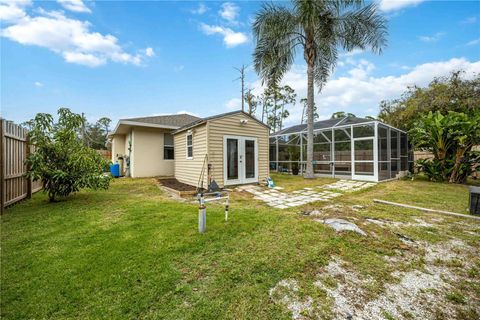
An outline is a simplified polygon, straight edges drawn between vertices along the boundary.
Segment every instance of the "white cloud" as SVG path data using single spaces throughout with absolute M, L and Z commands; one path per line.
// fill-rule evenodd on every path
M 34 85 L 37 87 L 43 87 L 44 85 L 44 84 L 38 81 L 34 82 Z
M 446 61 L 431 62 L 415 66 L 401 74 L 397 76 L 383 76 L 375 77 L 370 74 L 374 67 L 370 62 L 361 60 L 351 69 L 356 71 L 347 73 L 348 75 L 331 79 L 327 83 L 320 94 L 316 93 L 315 102 L 319 109 L 321 119 L 328 118 L 333 112 L 340 111 L 352 112 L 358 116 L 377 115 L 380 101 L 397 98 L 411 85 L 425 86 L 437 76 L 446 76 L 454 70 L 466 70 L 466 78 L 471 78 L 475 73 L 480 75 L 480 61 L 471 62 L 463 58 L 454 58 Z M 306 66 L 295 65 L 284 77 L 282 85 L 289 84 L 296 92 L 298 101 L 306 96 L 307 89 Z M 286 121 L 287 126 L 300 123 L 303 106 L 297 102 L 295 106 L 291 106 L 289 110 L 291 115 Z M 253 85 L 255 95 L 261 94 L 263 90 L 259 79 Z M 358 73 L 358 68 L 364 71 Z
M 96 67 L 102 65 L 106 63 L 106 59 L 104 58 L 98 57 L 92 54 L 88 54 L 79 52 L 68 52 L 68 51 L 63 53 L 64 60 L 70 63 L 74 63 L 91 67 Z
M 225 107 L 229 110 L 237 110 L 241 109 L 241 99 L 239 98 L 233 98 L 231 99 L 225 103 Z
M 365 52 L 364 50 L 360 49 L 353 49 L 353 50 L 345 52 L 343 52 L 339 55 L 342 57 L 349 57 L 361 54 Z
M 461 21 L 460 20 L 460 24 L 473 24 L 477 22 L 477 17 L 475 16 L 471 16 L 473 17 L 468 17 Z
M 437 33 L 431 36 L 419 36 L 419 39 L 424 42 L 436 42 L 442 38 L 445 34 L 444 32 L 437 32 Z
M 4 0 L 0 0 L 0 19 L 2 22 L 2 24 L 7 23 L 13 23 L 23 19 L 27 17 L 25 10 L 25 8 L 31 5 L 33 3 L 29 0 L 10 1 Z
M 53 11 L 48 12 L 42 9 L 38 9 L 39 15 L 34 17 L 27 15 L 1 30 L 1 36 L 24 45 L 32 45 L 47 48 L 63 57 L 68 62 L 94 67 L 105 64 L 108 61 L 119 62 L 128 64 L 141 65 L 145 57 L 153 53 L 153 49 L 148 48 L 135 54 L 127 53 L 123 49 L 118 43 L 118 39 L 112 35 L 104 35 L 97 32 L 91 31 L 91 24 L 86 21 L 82 21 L 66 17 L 63 12 Z
M 236 20 L 239 14 L 240 8 L 235 4 L 230 2 L 226 2 L 221 5 L 221 8 L 219 12 L 218 12 L 221 17 L 231 23 L 237 24 L 236 23 L 238 22 Z
M 68 10 L 76 12 L 85 13 L 91 13 L 91 10 L 84 4 L 82 0 L 57 0 L 58 3 L 63 7 Z
M 406 7 L 415 6 L 426 0 L 379 0 L 379 9 L 385 12 L 389 12 L 396 11 L 402 9 Z
M 155 52 L 154 52 L 153 48 L 149 47 L 145 49 L 145 54 L 147 57 L 151 57 L 155 56 Z
M 191 13 L 199 15 L 201 15 L 208 11 L 209 8 L 203 3 L 199 3 L 198 7 L 196 8 L 191 10 Z
M 475 46 L 479 44 L 480 44 L 480 38 L 476 39 L 475 39 L 465 44 L 468 46 Z
M 246 43 L 248 39 L 247 35 L 241 32 L 236 32 L 229 28 L 218 26 L 213 25 L 213 26 L 205 24 L 206 23 L 201 23 L 200 26 L 201 30 L 207 35 L 219 34 L 223 36 L 223 40 L 225 44 L 228 48 L 234 47 L 241 44 Z

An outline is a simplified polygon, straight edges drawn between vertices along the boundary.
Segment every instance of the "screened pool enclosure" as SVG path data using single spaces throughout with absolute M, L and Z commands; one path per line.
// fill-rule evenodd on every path
M 315 175 L 370 181 L 380 181 L 394 178 L 402 171 L 408 170 L 409 164 L 408 139 L 405 132 L 387 125 L 375 120 L 353 117 L 347 117 L 340 119 L 332 119 L 314 122 L 314 143 L 313 166 Z M 270 170 L 275 171 L 301 174 L 305 171 L 307 140 L 307 124 L 301 124 L 278 131 L 270 136 Z

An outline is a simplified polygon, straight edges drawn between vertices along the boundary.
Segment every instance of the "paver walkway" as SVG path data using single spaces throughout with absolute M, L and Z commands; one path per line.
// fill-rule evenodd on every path
M 254 195 L 254 199 L 261 200 L 271 207 L 282 209 L 298 206 L 317 201 L 328 201 L 343 194 L 339 192 L 350 192 L 359 190 L 373 186 L 375 183 L 344 180 L 340 180 L 334 183 L 315 187 L 315 188 L 306 187 L 300 190 L 297 190 L 290 193 L 282 192 L 280 191 L 284 189 L 280 187 L 276 187 L 269 189 L 263 187 L 251 185 L 240 186 L 236 189 L 248 192 Z

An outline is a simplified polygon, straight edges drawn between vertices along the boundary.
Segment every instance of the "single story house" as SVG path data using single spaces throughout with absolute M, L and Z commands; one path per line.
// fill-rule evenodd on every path
M 110 136 L 112 147 L 112 162 L 124 162 L 123 174 L 128 172 L 131 177 L 142 177 L 169 176 L 174 177 L 179 181 L 194 186 L 208 186 L 209 182 L 214 180 L 220 187 L 239 184 L 256 183 L 264 181 L 269 174 L 269 127 L 244 111 L 235 111 L 204 118 L 200 118 L 186 114 L 121 119 Z

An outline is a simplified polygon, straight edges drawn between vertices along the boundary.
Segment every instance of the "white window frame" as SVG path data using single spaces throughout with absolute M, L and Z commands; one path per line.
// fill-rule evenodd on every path
M 245 136 L 241 136 L 225 135 L 223 138 L 223 163 L 224 185 L 235 185 L 253 183 L 258 183 L 259 172 L 258 171 L 258 139 L 255 137 Z M 238 179 L 231 180 L 227 179 L 227 163 L 228 159 L 227 150 L 227 139 L 234 139 L 238 141 L 238 153 L 239 157 L 237 158 L 238 174 Z M 255 176 L 252 178 L 245 178 L 245 140 L 253 140 L 255 144 Z
M 193 133 L 191 133 L 186 135 L 186 159 L 188 160 L 192 160 L 193 158 Z M 192 154 L 189 158 L 188 152 L 190 146 L 191 147 L 192 153 L 190 154 Z M 189 147 L 188 141 L 188 137 L 191 136 L 191 144 Z

